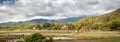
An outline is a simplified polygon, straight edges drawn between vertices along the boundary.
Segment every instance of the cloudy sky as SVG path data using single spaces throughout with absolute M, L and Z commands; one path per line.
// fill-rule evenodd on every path
M 50 20 L 54 19 L 54 20 L 67 18 L 74 17 L 82 16 L 87 15 L 87 16 L 94 15 L 100 15 L 104 13 L 108 12 L 112 10 L 114 10 L 118 8 L 120 8 L 120 0 L 0 0 L 0 22 L 15 21 L 15 22 L 18 21 L 22 21 L 34 19 L 50 19 Z

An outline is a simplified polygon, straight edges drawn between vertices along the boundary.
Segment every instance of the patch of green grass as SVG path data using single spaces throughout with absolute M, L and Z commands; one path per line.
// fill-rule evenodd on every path
M 98 39 L 88 39 L 90 40 L 86 39 L 88 40 L 56 40 L 56 42 L 120 42 L 120 37 L 116 37 L 114 38 L 110 38 Z
M 117 38 L 112 38 L 102 39 L 98 39 L 94 41 L 98 42 L 120 42 L 120 37 L 115 37 Z

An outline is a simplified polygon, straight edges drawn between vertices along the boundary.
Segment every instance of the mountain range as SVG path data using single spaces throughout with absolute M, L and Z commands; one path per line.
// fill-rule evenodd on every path
M 89 27 L 94 29 L 98 28 L 96 29 L 100 28 L 98 29 L 103 29 L 104 27 L 105 30 L 113 28 L 111 29 L 116 28 L 120 29 L 120 9 L 118 9 L 114 11 L 109 13 L 105 13 L 104 15 L 96 16 L 91 16 L 87 17 L 89 16 L 84 16 L 74 17 L 63 19 L 55 20 L 41 19 L 34 19 L 26 21 L 18 22 L 10 22 L 0 23 L 0 27 L 8 27 L 15 26 L 26 23 L 33 24 L 43 24 L 47 22 L 52 22 L 64 24 L 65 23 L 72 23 L 78 26 L 79 28 L 82 24 L 82 27 Z
M 87 17 L 85 16 L 80 16 L 78 17 L 73 17 L 64 19 L 54 20 L 42 19 L 34 19 L 26 21 L 18 22 L 10 22 L 0 23 L 0 27 L 9 27 L 19 25 L 24 23 L 37 24 L 43 24 L 47 22 L 51 22 L 60 23 L 65 23 L 74 22 L 81 19 L 82 18 Z

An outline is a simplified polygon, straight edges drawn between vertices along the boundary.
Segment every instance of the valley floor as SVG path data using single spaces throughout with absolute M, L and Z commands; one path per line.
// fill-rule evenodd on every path
M 92 31 L 80 32 L 76 32 L 76 30 L 16 30 L 12 31 L 0 31 L 0 38 L 4 38 L 5 40 L 5 38 L 10 39 L 19 39 L 25 36 L 26 36 L 30 35 L 34 33 L 40 33 L 44 35 L 50 37 L 48 36 L 52 36 L 54 40 L 54 37 L 60 37 L 60 38 L 56 40 L 59 42 L 65 42 L 70 41 L 70 42 L 74 41 L 77 42 L 81 41 L 85 42 L 89 41 L 93 42 L 91 41 L 99 41 L 104 42 L 102 41 L 106 40 L 106 42 L 110 40 L 115 41 L 119 41 L 120 42 L 120 40 L 117 39 L 120 39 L 120 31 Z M 64 39 L 66 38 L 64 37 L 71 37 L 68 39 Z M 71 38 L 72 38 L 74 39 L 69 39 Z M 61 38 L 62 37 L 64 38 Z M 114 38 L 116 39 L 113 39 Z

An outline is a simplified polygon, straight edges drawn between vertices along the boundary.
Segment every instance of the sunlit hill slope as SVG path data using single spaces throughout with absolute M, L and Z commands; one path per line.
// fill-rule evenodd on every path
M 120 9 L 118 9 L 112 12 L 104 14 L 106 15 L 96 16 L 83 18 L 73 23 L 76 25 L 77 25 L 78 28 L 82 30 L 83 29 L 87 29 L 92 30 L 90 29 L 95 30 L 120 30 Z

